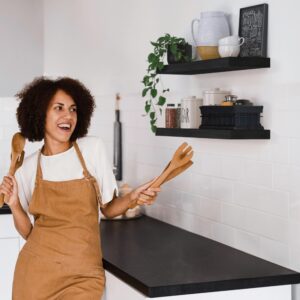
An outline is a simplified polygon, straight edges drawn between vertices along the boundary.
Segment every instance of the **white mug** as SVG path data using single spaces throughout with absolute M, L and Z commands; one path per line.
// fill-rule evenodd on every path
M 229 36 L 222 38 L 218 41 L 218 45 L 220 46 L 227 45 L 236 46 L 240 46 L 244 44 L 245 40 L 245 38 L 243 37 L 241 37 L 234 35 L 230 36 Z
M 237 57 L 239 54 L 240 50 L 240 46 L 238 45 L 221 45 L 219 46 L 218 47 L 218 51 L 221 57 Z
M 194 96 L 191 97 L 182 99 L 181 102 L 181 122 L 180 127 L 183 128 L 199 128 L 199 127 L 201 123 L 200 110 L 200 106 L 204 105 L 203 104 L 203 100 Z

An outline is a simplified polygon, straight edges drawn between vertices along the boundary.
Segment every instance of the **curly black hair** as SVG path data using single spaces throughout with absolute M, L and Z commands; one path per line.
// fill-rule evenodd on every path
M 74 141 L 78 138 L 85 136 L 87 134 L 91 118 L 95 108 L 96 107 L 94 99 L 89 90 L 78 80 L 66 77 L 62 77 L 54 80 L 42 76 L 34 79 L 31 83 L 27 84 L 16 96 L 20 101 L 16 114 L 21 134 L 30 141 L 40 141 L 44 138 L 46 115 L 47 109 L 50 102 L 58 90 L 62 90 L 72 98 L 76 104 L 77 108 L 77 123 L 74 131 L 71 136 L 70 140 Z

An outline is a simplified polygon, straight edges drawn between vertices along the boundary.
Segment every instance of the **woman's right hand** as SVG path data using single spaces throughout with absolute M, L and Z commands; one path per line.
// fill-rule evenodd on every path
M 5 203 L 10 206 L 13 206 L 17 204 L 19 200 L 18 199 L 18 187 L 17 182 L 14 176 L 8 175 L 3 177 L 3 180 L 0 186 L 0 193 L 5 195 L 6 196 Z

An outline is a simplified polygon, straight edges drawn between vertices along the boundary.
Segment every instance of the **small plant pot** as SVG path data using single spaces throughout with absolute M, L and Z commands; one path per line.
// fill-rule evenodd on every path
M 183 51 L 184 56 L 188 58 L 188 61 L 191 61 L 192 59 L 192 46 L 189 44 L 187 43 L 183 45 L 179 45 L 178 48 Z M 187 62 L 185 58 L 181 58 L 181 59 L 177 61 L 174 56 L 170 50 L 171 49 L 168 49 L 167 54 L 167 60 L 168 64 L 172 64 L 181 63 Z

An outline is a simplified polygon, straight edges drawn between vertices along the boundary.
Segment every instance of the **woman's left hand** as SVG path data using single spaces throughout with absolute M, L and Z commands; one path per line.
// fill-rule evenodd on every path
M 132 191 L 130 196 L 131 202 L 134 202 L 138 204 L 139 205 L 149 205 L 153 204 L 156 199 L 158 192 L 162 191 L 161 190 L 160 187 L 156 188 L 152 187 L 153 188 L 150 187 L 152 183 L 157 179 L 155 177 L 154 179 L 140 186 Z

